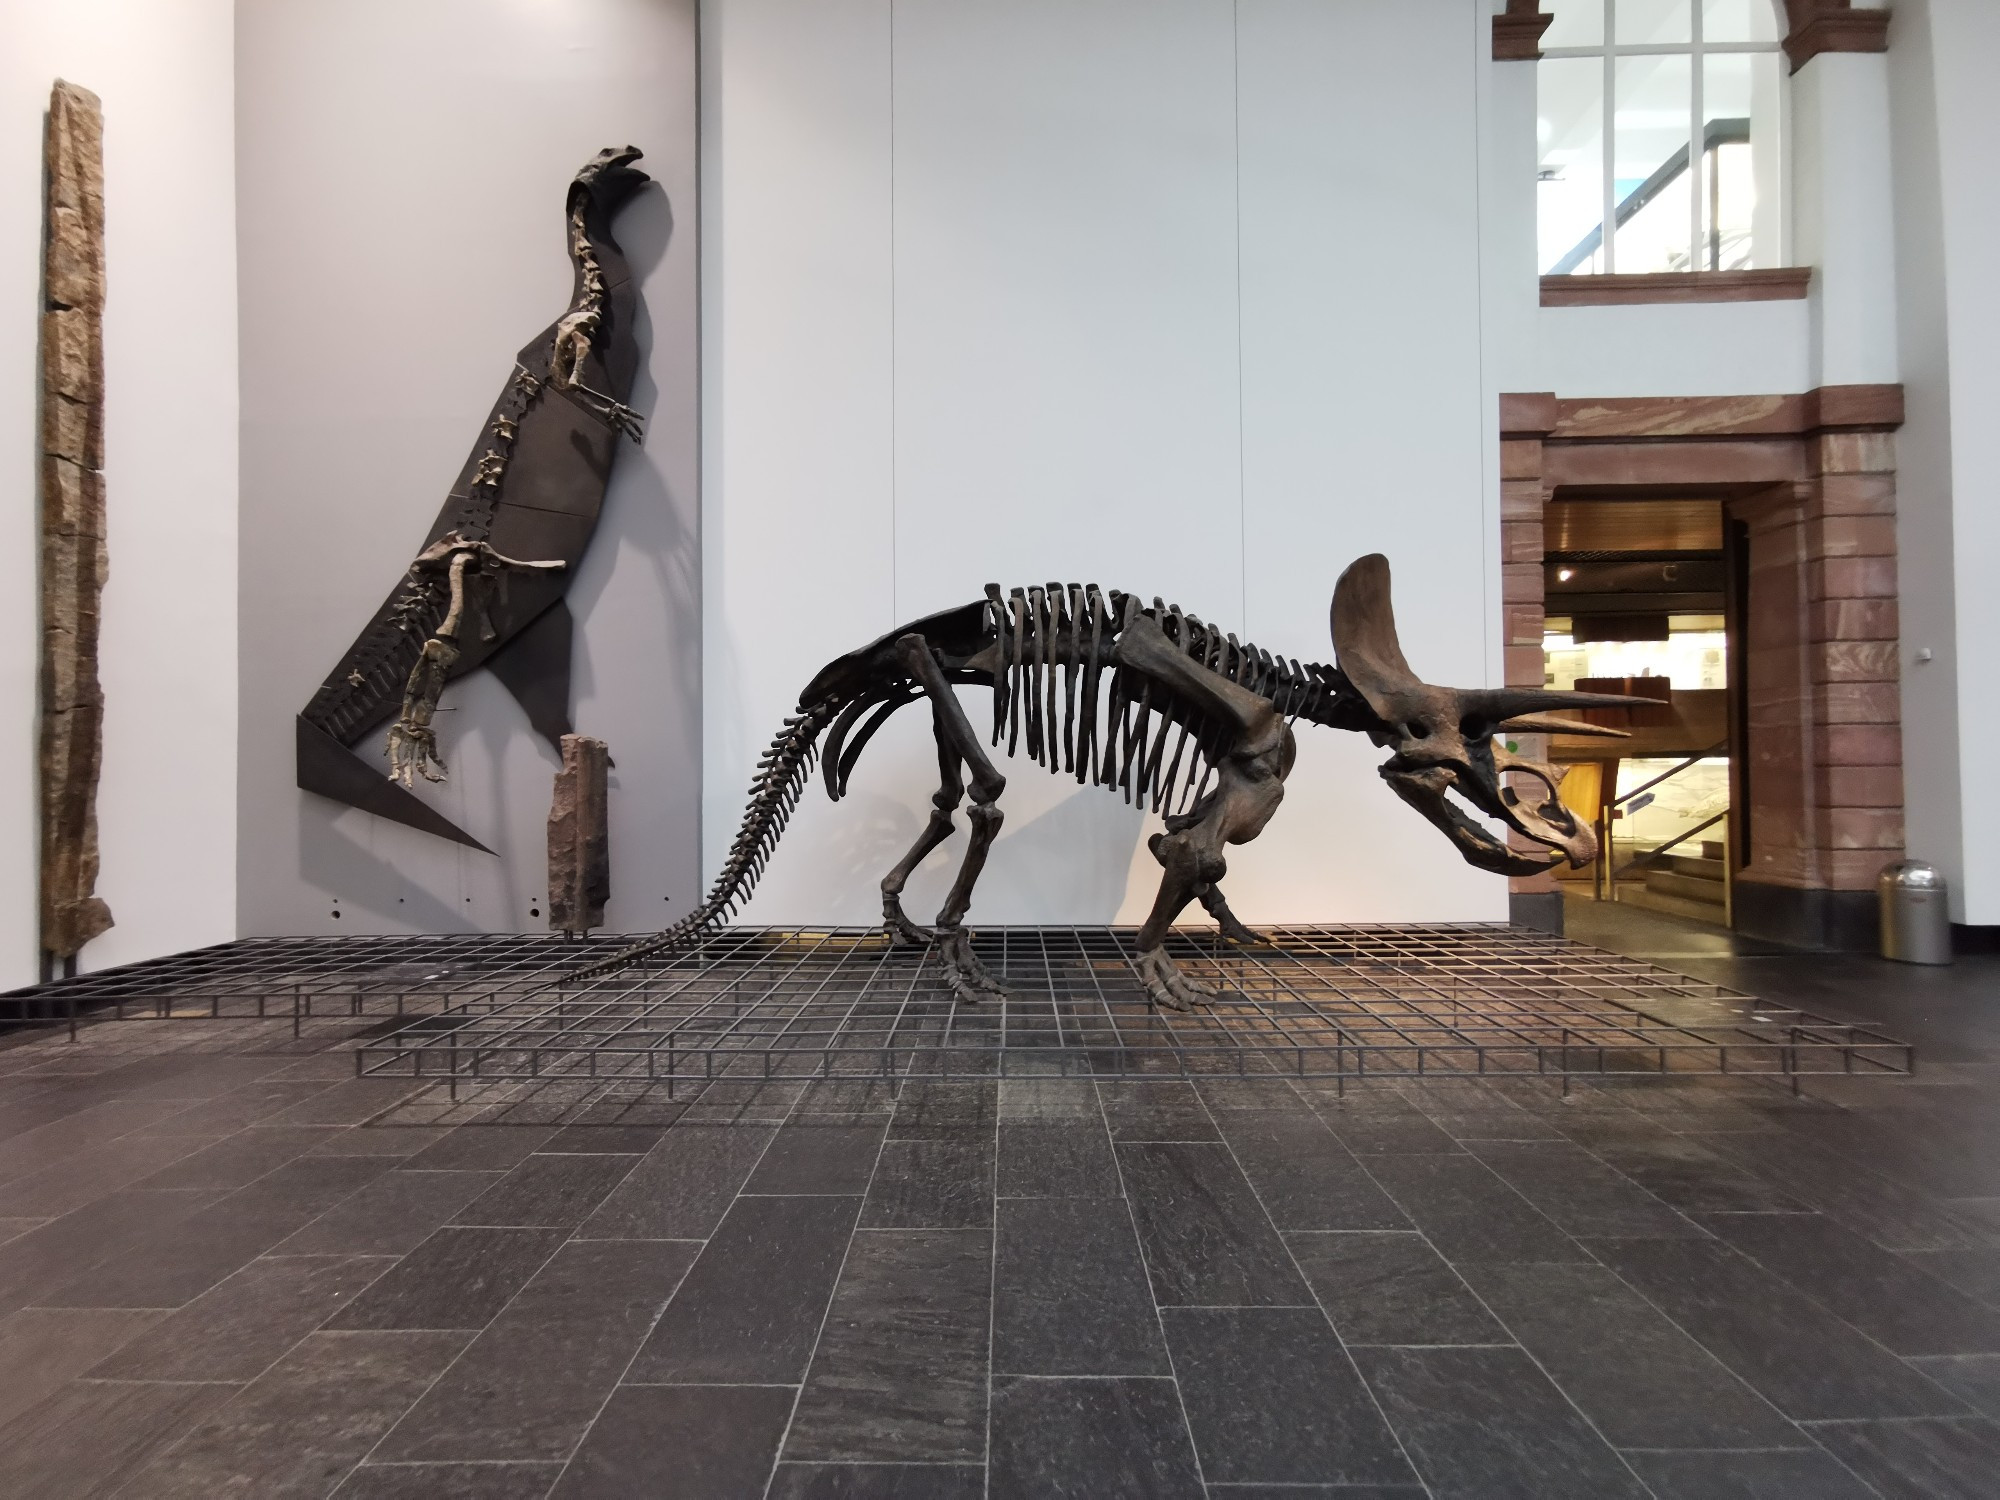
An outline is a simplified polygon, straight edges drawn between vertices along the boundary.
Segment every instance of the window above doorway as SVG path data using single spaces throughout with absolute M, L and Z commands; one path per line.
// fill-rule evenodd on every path
M 1741 288 L 1783 264 L 1785 66 L 1778 0 L 1541 0 L 1554 18 L 1542 38 L 1538 76 L 1538 246 L 1545 287 L 1556 278 L 1710 275 Z

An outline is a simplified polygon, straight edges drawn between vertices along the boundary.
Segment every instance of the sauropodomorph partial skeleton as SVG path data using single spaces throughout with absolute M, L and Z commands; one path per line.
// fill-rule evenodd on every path
M 838 801 L 869 738 L 905 703 L 929 700 L 942 782 L 925 830 L 881 883 L 885 927 L 899 940 L 935 944 L 956 997 L 971 1002 L 1002 989 L 975 957 L 963 921 L 1002 815 L 997 802 L 1005 786 L 952 689 L 964 683 L 993 691 L 992 744 L 1021 745 L 1045 768 L 1114 789 L 1166 816 L 1150 845 L 1165 874 L 1137 944 L 1137 974 L 1154 1002 L 1180 1010 L 1214 997 L 1214 990 L 1183 975 L 1162 947 L 1171 923 L 1198 899 L 1232 941 L 1255 942 L 1222 898 L 1226 846 L 1254 840 L 1278 809 L 1295 754 L 1295 721 L 1361 732 L 1392 753 L 1379 772 L 1399 796 L 1449 837 L 1469 864 L 1501 874 L 1527 874 L 1595 858 L 1595 835 L 1556 799 L 1557 768 L 1519 758 L 1494 741 L 1497 732 L 1623 733 L 1545 716 L 1548 710 L 1627 706 L 1622 697 L 1527 689 L 1451 689 L 1424 684 L 1403 659 L 1391 607 L 1389 562 L 1379 554 L 1360 558 L 1338 580 L 1330 616 L 1337 666 L 1277 658 L 1163 602 L 1076 584 L 987 592 L 985 599 L 917 621 L 831 663 L 815 676 L 761 761 L 737 840 L 703 905 L 669 929 L 575 973 L 588 979 L 682 945 L 726 919 L 751 892 L 803 790 L 825 734 L 825 786 Z M 933 930 L 912 922 L 899 899 L 912 870 L 948 836 L 969 789 L 969 846 Z M 1536 847 L 1515 849 L 1451 799 L 1454 793 Z
M 536 731 L 556 748 L 569 731 L 573 621 L 563 595 L 590 541 L 618 452 L 643 434 L 643 419 L 629 405 L 639 363 L 639 288 L 612 232 L 613 222 L 651 180 L 636 165 L 641 152 L 627 145 L 598 152 L 564 188 L 564 243 L 573 269 L 571 300 L 559 317 L 519 350 L 493 407 L 418 554 L 300 715 L 296 728 L 298 784 L 304 789 L 478 849 L 486 846 L 410 790 L 417 778 L 443 779 L 433 718 L 446 683 L 485 665 L 519 701 Z M 387 778 L 356 753 L 362 742 L 390 720 Z

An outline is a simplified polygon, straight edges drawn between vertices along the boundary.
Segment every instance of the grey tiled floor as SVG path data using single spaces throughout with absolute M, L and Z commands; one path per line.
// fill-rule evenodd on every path
M 1930 974 L 1862 960 L 1749 955 L 1722 938 L 1653 921 L 1596 934 L 1756 991 L 1918 1034 L 1915 1080 L 1810 1083 L 1801 1099 L 1751 1081 L 1397 1085 L 1119 1083 L 717 1085 L 694 1101 L 525 1089 L 451 1103 L 404 1080 L 353 1079 L 346 1025 L 127 1023 L 0 1046 L 0 1496 L 458 1497 L 1299 1497 L 2000 1496 L 2000 959 Z

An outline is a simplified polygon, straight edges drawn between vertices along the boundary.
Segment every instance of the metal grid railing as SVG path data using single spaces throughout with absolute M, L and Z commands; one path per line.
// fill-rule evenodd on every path
M 1508 1075 L 1743 1073 L 1795 1080 L 1801 1075 L 1911 1072 L 1913 1049 L 1874 1028 L 1840 1023 L 1558 938 L 1500 925 L 1272 928 L 1266 948 L 1234 949 L 1203 933 L 1177 934 L 1173 952 L 1191 973 L 1224 989 L 1213 1005 L 1181 1014 L 1152 1007 L 1131 970 L 1132 931 L 1100 928 L 989 929 L 975 950 L 1011 990 L 1006 1001 L 955 1003 L 932 952 L 892 946 L 879 930 L 730 929 L 644 964 L 579 984 L 564 981 L 581 952 L 542 943 L 540 964 L 517 952 L 482 981 L 466 976 L 461 998 L 357 1049 L 357 1071 L 460 1083 L 528 1079 L 615 1079 L 668 1089 L 723 1078 L 1168 1077 L 1249 1075 L 1344 1079 Z
M 295 1020 L 433 1013 L 470 1000 L 520 975 L 542 983 L 550 973 L 616 949 L 622 938 L 566 941 L 552 935 L 484 934 L 245 939 L 0 994 L 0 1023 L 87 1019 Z

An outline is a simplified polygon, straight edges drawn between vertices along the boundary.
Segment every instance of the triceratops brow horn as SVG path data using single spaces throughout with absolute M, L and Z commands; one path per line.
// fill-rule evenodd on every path
M 1404 719 L 1412 693 L 1436 693 L 1413 672 L 1401 650 L 1391 600 L 1391 572 L 1387 558 L 1379 553 L 1360 557 L 1344 571 L 1337 582 L 1331 610 L 1331 628 L 1338 666 L 1380 719 L 1392 724 Z M 1489 728 L 1550 709 L 1623 708 L 1655 701 L 1633 697 L 1540 689 L 1500 688 L 1455 690 L 1460 717 L 1479 720 Z M 1567 733 L 1619 733 L 1579 724 Z M 1535 732 L 1523 724 L 1520 732 Z
M 1401 718 L 1396 699 L 1424 685 L 1409 666 L 1401 650 L 1392 608 L 1390 566 L 1386 556 L 1375 552 L 1357 559 L 1344 570 L 1337 582 L 1331 608 L 1331 630 L 1338 665 L 1377 716 L 1391 723 Z

